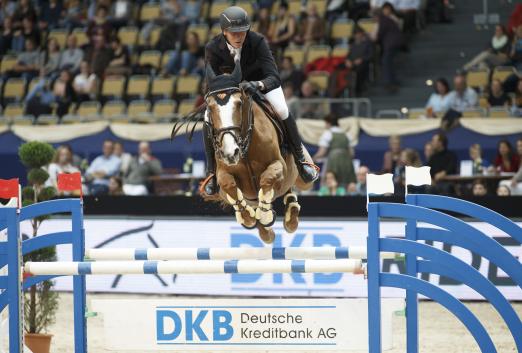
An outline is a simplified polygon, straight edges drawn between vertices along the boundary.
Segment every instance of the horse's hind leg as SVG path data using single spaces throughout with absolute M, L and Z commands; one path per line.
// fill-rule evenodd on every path
M 217 180 L 222 192 L 224 193 L 223 197 L 228 203 L 232 205 L 235 211 L 235 215 L 237 222 L 246 228 L 251 229 L 255 228 L 257 221 L 255 217 L 255 210 L 250 206 L 246 202 L 241 191 L 237 186 L 235 179 L 231 174 L 223 171 L 218 171 L 217 176 Z
M 284 215 L 284 227 L 287 233 L 293 233 L 297 230 L 299 219 L 300 206 L 298 202 L 297 195 L 293 193 L 290 189 L 284 197 L 285 212 Z
M 260 189 L 258 195 L 259 202 L 256 211 L 256 218 L 262 226 L 269 227 L 273 225 L 275 221 L 275 213 L 272 209 L 272 202 L 274 198 L 274 189 L 283 179 L 283 164 L 278 160 L 268 166 L 266 170 L 260 175 Z

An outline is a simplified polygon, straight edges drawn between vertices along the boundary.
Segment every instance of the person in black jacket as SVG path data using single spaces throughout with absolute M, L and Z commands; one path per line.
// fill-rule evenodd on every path
M 280 76 L 274 59 L 264 36 L 250 30 L 250 20 L 245 10 L 237 6 L 230 6 L 220 16 L 220 24 L 222 33 L 213 38 L 207 45 L 205 49 L 205 61 L 216 75 L 232 72 L 238 59 L 241 67 L 242 81 L 240 88 L 250 94 L 261 92 L 271 104 L 283 122 L 288 133 L 289 142 L 301 177 L 305 182 L 310 182 L 318 178 L 318 174 L 314 166 L 306 162 L 302 144 L 294 118 L 290 115 L 281 86 Z M 207 159 L 207 173 L 212 176 L 215 172 L 214 150 L 210 131 L 204 131 L 205 148 Z M 214 176 L 205 184 L 205 191 L 209 196 L 214 194 L 219 190 Z

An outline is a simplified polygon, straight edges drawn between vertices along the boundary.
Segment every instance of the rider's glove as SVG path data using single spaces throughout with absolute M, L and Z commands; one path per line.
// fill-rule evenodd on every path
M 240 83 L 239 88 L 250 95 L 255 94 L 260 87 L 260 82 L 258 81 L 248 81 Z

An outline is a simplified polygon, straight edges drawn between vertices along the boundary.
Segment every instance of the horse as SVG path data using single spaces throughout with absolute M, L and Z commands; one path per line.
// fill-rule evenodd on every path
M 219 186 L 219 200 L 226 204 L 230 204 L 234 209 L 237 222 L 247 229 L 257 228 L 261 239 L 268 244 L 274 242 L 275 234 L 272 227 L 276 219 L 276 215 L 271 202 L 284 195 L 284 228 L 289 233 L 295 232 L 298 228 L 300 207 L 296 194 L 291 191 L 295 187 L 300 190 L 309 190 L 314 182 L 306 183 L 300 178 L 292 153 L 285 151 L 283 138 L 284 133 L 276 118 L 270 119 L 268 114 L 252 96 L 239 88 L 241 81 L 241 67 L 237 61 L 231 74 L 216 75 L 210 65 L 207 65 L 206 74 L 208 89 L 205 99 L 204 123 L 210 132 L 214 146 L 216 162 L 216 179 Z M 173 137 L 184 122 L 180 122 L 173 130 Z M 309 152 L 304 151 L 308 162 L 312 161 Z

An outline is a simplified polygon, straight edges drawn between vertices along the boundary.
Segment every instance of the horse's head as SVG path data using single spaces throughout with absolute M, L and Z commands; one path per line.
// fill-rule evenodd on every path
M 208 85 L 208 92 L 205 97 L 207 105 L 207 110 L 205 116 L 205 123 L 210 125 L 213 136 L 214 146 L 219 158 L 223 160 L 226 165 L 236 165 L 239 161 L 241 157 L 243 141 L 241 136 L 242 128 L 242 93 L 239 88 L 241 80 L 241 68 L 237 61 L 235 67 L 231 74 L 216 75 L 210 65 L 207 65 L 207 70 L 206 74 Z

